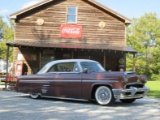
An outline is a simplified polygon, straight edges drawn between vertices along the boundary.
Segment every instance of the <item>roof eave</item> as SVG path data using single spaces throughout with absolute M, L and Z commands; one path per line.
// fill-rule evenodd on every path
M 26 12 L 36 8 L 37 7 L 41 6 L 54 0 L 46 0 L 48 1 L 44 0 L 42 1 L 37 3 L 31 6 L 25 8 L 14 13 L 10 15 L 10 19 L 14 20 L 15 18 L 16 20 L 17 16 L 22 14 Z
M 125 24 L 130 24 L 131 23 L 131 19 L 128 18 L 124 16 L 110 8 L 105 6 L 98 2 L 94 0 L 87 0 L 90 2 L 100 7 L 114 15 L 115 15 L 125 21 Z
M 10 19 L 14 20 L 17 19 L 17 16 L 22 14 L 26 12 L 36 8 L 37 7 L 39 7 L 52 1 L 54 0 L 46 0 L 48 1 L 44 0 L 42 1 L 37 3 L 33 5 L 23 9 L 14 13 L 10 15 Z M 86 0 L 89 1 L 91 3 L 95 4 L 95 5 L 100 7 L 114 15 L 115 15 L 125 21 L 125 24 L 130 24 L 131 22 L 131 20 L 124 16 L 109 8 L 105 6 L 94 0 Z

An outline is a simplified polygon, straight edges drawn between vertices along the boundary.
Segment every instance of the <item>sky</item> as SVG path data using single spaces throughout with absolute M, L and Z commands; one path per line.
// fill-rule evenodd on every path
M 158 18 L 160 18 L 160 0 L 95 0 L 98 2 L 108 7 L 124 16 L 130 19 L 134 18 L 138 18 L 142 16 L 146 13 L 156 13 Z M 38 2 L 38 1 L 42 1 L 40 0 L 0 0 L 0 16 L 2 16 L 4 20 L 6 20 L 6 16 L 8 16 L 13 13 L 31 5 Z

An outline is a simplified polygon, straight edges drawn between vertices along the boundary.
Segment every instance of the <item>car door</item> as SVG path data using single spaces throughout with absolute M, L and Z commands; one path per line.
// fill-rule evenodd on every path
M 53 66 L 54 70 L 55 69 L 53 77 L 54 77 L 53 81 L 50 82 L 50 87 L 49 92 L 50 96 L 58 97 L 71 98 L 75 98 L 79 99 L 81 98 L 81 94 L 82 88 L 81 89 L 82 80 L 82 76 L 80 72 L 79 73 L 79 68 L 77 63 L 73 62 L 67 62 L 65 63 L 60 63 Z

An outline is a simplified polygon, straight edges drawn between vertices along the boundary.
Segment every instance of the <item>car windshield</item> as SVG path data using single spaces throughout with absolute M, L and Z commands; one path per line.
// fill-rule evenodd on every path
M 89 71 L 87 72 L 101 72 L 106 70 L 98 63 L 96 62 L 82 62 L 80 63 L 83 70 L 86 69 Z

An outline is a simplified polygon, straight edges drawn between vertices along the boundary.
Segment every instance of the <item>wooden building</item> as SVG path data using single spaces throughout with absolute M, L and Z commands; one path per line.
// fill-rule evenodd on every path
M 15 25 L 15 36 L 13 41 L 7 43 L 8 49 L 9 51 L 9 47 L 14 47 L 14 64 L 17 61 L 22 61 L 26 64 L 28 69 L 27 74 L 35 73 L 50 61 L 60 59 L 67 59 L 71 58 L 75 59 L 80 58 L 91 59 L 99 61 L 105 68 L 107 70 L 118 71 L 121 69 L 125 70 L 125 65 L 126 53 L 131 53 L 135 54 L 137 52 L 130 47 L 126 46 L 126 26 L 130 24 L 131 21 L 127 18 L 114 11 L 107 7 L 93 0 L 43 0 L 43 1 L 14 13 L 9 18 L 14 21 Z

